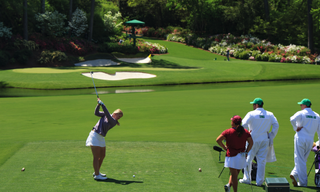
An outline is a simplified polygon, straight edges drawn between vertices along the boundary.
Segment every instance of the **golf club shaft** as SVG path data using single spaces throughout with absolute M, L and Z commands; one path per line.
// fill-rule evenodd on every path
M 93 78 L 92 74 L 94 73 L 92 72 L 91 71 L 91 75 L 93 83 L 97 97 L 98 98 L 99 98 L 95 84 Z

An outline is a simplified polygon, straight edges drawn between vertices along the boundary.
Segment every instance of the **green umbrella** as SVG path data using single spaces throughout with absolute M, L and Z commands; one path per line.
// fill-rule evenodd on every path
M 135 29 L 135 27 L 133 26 L 143 25 L 146 23 L 138 20 L 135 20 L 135 19 L 130 21 L 125 22 L 125 25 L 132 26 L 133 28 L 132 34 L 134 39 L 134 47 L 136 44 Z
M 131 26 L 139 25 L 143 25 L 146 23 L 138 20 L 133 19 L 135 20 L 133 20 L 125 22 L 125 24 Z

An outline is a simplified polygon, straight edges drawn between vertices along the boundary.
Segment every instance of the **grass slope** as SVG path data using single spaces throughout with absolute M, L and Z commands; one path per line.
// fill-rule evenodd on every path
M 320 67 L 316 65 L 290 64 L 263 62 L 248 61 L 231 59 L 231 62 L 224 61 L 225 57 L 202 50 L 177 43 L 158 40 L 152 40 L 148 39 L 148 41 L 160 43 L 168 47 L 170 54 L 161 55 L 157 55 L 152 58 L 153 62 L 150 64 L 134 64 L 124 63 L 120 66 L 114 67 L 78 67 L 52 68 L 26 69 L 0 70 L 0 83 L 13 87 L 41 89 L 60 89 L 83 88 L 93 87 L 91 80 L 87 77 L 81 75 L 82 72 L 96 71 L 101 71 L 113 74 L 118 71 L 138 71 L 155 74 L 158 77 L 150 79 L 134 79 L 118 81 L 113 81 L 95 80 L 96 87 L 128 86 L 151 85 L 183 84 L 196 83 L 216 82 L 237 81 L 271 80 L 288 79 L 303 79 L 320 78 Z

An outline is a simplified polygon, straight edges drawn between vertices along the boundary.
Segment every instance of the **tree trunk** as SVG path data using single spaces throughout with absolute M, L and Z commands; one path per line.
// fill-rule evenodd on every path
M 70 23 L 71 21 L 72 17 L 72 13 L 73 7 L 72 9 L 73 1 L 74 0 L 69 0 L 69 18 L 68 19 Z
M 45 0 L 41 0 L 41 13 L 44 14 L 45 12 Z M 41 33 L 44 34 L 45 34 L 45 27 L 43 26 L 41 30 Z
M 45 13 L 45 0 L 41 0 L 41 13 Z
M 24 27 L 23 34 L 23 38 L 26 40 L 28 40 L 28 21 L 27 14 L 28 16 L 27 11 L 27 0 L 24 0 L 23 3 L 23 29 Z
M 313 22 L 312 15 L 310 13 L 312 4 L 312 0 L 308 0 L 308 47 L 311 51 L 311 53 L 314 53 L 313 38 Z
M 94 12 L 95 4 L 95 0 L 91 0 L 91 9 L 90 22 L 89 31 L 88 40 L 92 40 L 93 30 L 93 24 Z
M 269 9 L 268 0 L 264 0 L 265 17 L 267 18 L 265 18 L 267 22 L 269 22 L 270 16 Z

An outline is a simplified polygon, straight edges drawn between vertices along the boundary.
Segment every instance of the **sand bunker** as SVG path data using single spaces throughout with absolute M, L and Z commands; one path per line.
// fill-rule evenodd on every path
M 113 81 L 117 80 L 134 79 L 138 79 L 153 78 L 157 76 L 155 75 L 146 73 L 138 72 L 117 72 L 114 74 L 110 74 L 102 72 L 94 72 L 92 75 L 92 76 L 94 79 L 107 80 Z M 82 75 L 86 76 L 91 78 L 91 74 L 89 73 L 82 73 Z
M 95 60 L 90 60 L 78 63 L 75 64 L 75 66 L 89 67 L 98 66 L 105 66 L 120 65 L 120 63 L 115 62 L 109 59 L 99 59 Z
M 117 58 L 118 60 L 129 63 L 151 63 L 152 61 L 150 57 L 146 57 L 148 58 Z

